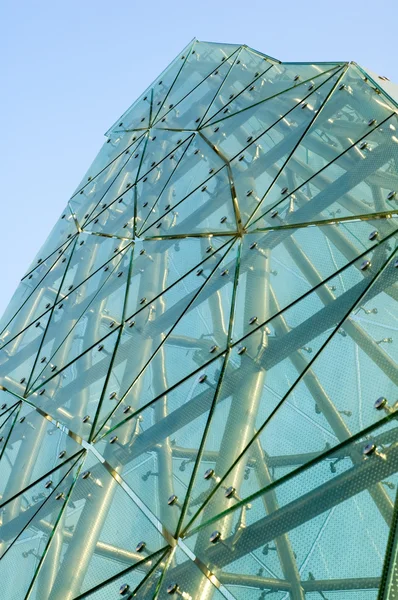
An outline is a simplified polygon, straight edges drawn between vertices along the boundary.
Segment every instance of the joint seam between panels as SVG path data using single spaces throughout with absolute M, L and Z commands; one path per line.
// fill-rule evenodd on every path
M 307 372 L 311 369 L 312 365 L 321 354 L 325 348 L 341 327 L 352 311 L 366 294 L 372 285 L 380 276 L 385 270 L 394 255 L 398 250 L 394 250 L 389 256 L 376 275 L 371 280 L 354 302 L 346 312 L 343 317 L 333 329 L 314 356 L 310 359 L 305 367 L 271 412 L 267 418 L 257 430 L 255 434 L 229 468 L 215 485 L 213 489 L 189 522 L 183 533 L 187 530 L 207 505 L 211 499 L 220 488 L 223 482 L 232 471 L 248 450 L 248 449 L 260 435 L 270 421 L 283 405 L 285 400 L 303 379 Z
M 329 98 L 335 90 L 339 82 L 347 70 L 343 68 L 335 70 L 330 77 L 314 90 L 308 94 L 298 103 L 269 128 L 255 139 L 259 139 L 263 135 L 272 129 L 276 124 L 280 122 L 315 92 L 319 90 L 330 81 L 335 75 L 339 75 L 335 83 L 327 94 L 314 115 L 307 125 L 297 141 L 294 145 L 280 169 L 277 175 L 263 195 L 260 202 L 247 221 L 245 227 L 246 229 L 251 223 L 256 213 L 260 208 L 265 198 L 279 177 L 285 167 L 302 141 L 321 113 Z M 235 159 L 241 152 L 234 156 Z

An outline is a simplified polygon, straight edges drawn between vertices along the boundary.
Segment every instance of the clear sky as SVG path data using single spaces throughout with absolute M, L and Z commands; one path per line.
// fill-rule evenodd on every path
M 282 61 L 319 61 L 352 60 L 398 83 L 397 42 L 398 0 L 274 1 L 165 0 L 161 1 L 106 0 L 3 0 L 0 4 L 1 108 L 1 211 L 2 223 L 0 239 L 0 314 L 4 309 L 20 278 L 51 229 L 71 194 L 92 161 L 103 141 L 103 134 L 107 129 L 193 37 L 206 41 L 244 43 Z

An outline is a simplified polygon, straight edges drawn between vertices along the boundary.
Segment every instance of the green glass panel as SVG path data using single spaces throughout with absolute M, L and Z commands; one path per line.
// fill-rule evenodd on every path
M 91 591 L 81 597 L 90 600 L 109 600 L 112 594 L 115 598 L 121 593 L 120 590 L 126 590 L 125 594 L 128 598 L 128 594 L 134 592 L 134 598 L 140 598 L 151 597 L 142 595 L 152 589 L 155 593 L 156 583 L 162 574 L 168 555 L 168 551 L 164 552 L 160 551 L 159 553 L 155 554 L 148 558 L 144 555 L 143 560 L 139 563 L 131 568 L 127 568 L 122 575 L 114 577 L 110 582 Z
M 234 347 L 229 359 L 226 373 L 221 385 L 218 402 L 210 425 L 203 456 L 207 457 L 207 451 L 212 450 L 212 460 L 202 459 L 189 503 L 196 511 L 200 511 L 200 506 L 213 491 L 216 482 L 228 475 L 216 498 L 222 496 L 225 487 L 234 486 L 239 491 L 236 482 L 242 480 L 246 466 L 253 452 L 253 438 L 263 430 L 266 440 L 266 425 L 270 419 L 276 419 L 283 403 L 290 390 L 308 370 L 320 351 L 327 352 L 328 344 L 335 342 L 344 356 L 343 342 L 335 341 L 334 337 L 346 340 L 345 319 L 350 313 L 353 307 L 366 291 L 370 297 L 379 285 L 388 288 L 397 276 L 391 261 L 372 287 L 378 271 L 376 264 L 364 275 L 355 264 L 347 268 L 337 276 L 290 307 L 242 340 L 241 344 Z M 336 288 L 334 302 L 329 302 L 329 306 L 324 307 L 322 299 L 330 283 Z M 377 259 L 383 266 L 387 256 L 378 254 L 379 247 L 368 259 L 376 263 Z M 210 467 L 216 475 L 207 480 L 203 475 Z M 245 459 L 232 466 L 244 450 Z M 315 375 L 310 373 L 306 381 L 318 381 Z M 343 424 L 343 417 L 336 408 L 336 417 Z M 320 450 L 325 448 L 327 440 L 320 445 Z M 250 399 L 250 403 L 242 402 L 242 398 Z M 218 440 L 214 448 L 214 439 Z
M 152 225 L 143 230 L 141 234 L 149 237 L 176 235 L 208 233 L 232 233 L 237 230 L 236 220 L 233 202 L 231 186 L 228 170 L 226 166 L 208 180 L 201 188 L 196 190 L 183 200 L 172 206 Z
M 91 346 L 107 335 L 109 331 L 118 327 L 122 322 L 131 256 L 131 252 L 129 248 L 119 251 L 115 258 L 72 291 L 68 292 L 70 286 L 66 287 L 65 296 L 53 312 L 45 332 L 39 357 L 31 376 L 29 388 L 38 387 L 38 381 L 45 381 L 86 351 Z
M 0 324 L 0 596 L 6 600 L 155 599 L 164 598 L 248 600 L 385 600 L 393 591 L 398 499 L 396 302 L 398 269 L 397 238 L 397 116 L 387 80 L 351 63 L 283 63 L 248 47 L 192 41 L 115 123 L 46 242 L 24 276 Z
M 170 589 L 177 588 L 179 596 L 183 598 L 198 598 L 197 590 L 202 588 L 203 593 L 216 600 L 222 600 L 226 597 L 206 577 L 199 568 L 180 547 L 176 547 L 172 555 L 168 568 L 165 573 L 161 583 L 160 588 L 156 597 L 159 600 L 168 600 L 171 594 Z
M 96 176 L 89 181 L 81 190 L 70 199 L 69 205 L 78 222 L 81 226 L 85 224 L 88 219 L 92 218 L 106 206 L 116 200 L 126 189 L 134 184 L 136 179 L 141 162 L 147 136 L 140 136 L 139 141 L 126 150 Z
M 88 218 L 88 230 L 101 233 L 105 218 L 108 214 L 109 208 L 115 209 L 115 204 L 130 203 L 133 201 L 135 192 L 134 186 L 139 175 L 147 141 L 147 135 L 144 141 L 136 150 L 132 150 L 130 159 L 124 165 L 116 178 L 110 187 L 100 200 Z M 122 202 L 118 202 L 122 199 Z
M 106 337 L 98 344 L 90 348 L 76 360 L 66 365 L 52 377 L 42 382 L 37 382 L 34 390 L 30 392 L 28 398 L 30 402 L 67 426 L 74 432 L 85 439 L 89 437 L 91 429 L 116 344 L 120 332 L 116 331 Z
M 201 189 L 214 174 L 219 172 L 225 166 L 225 162 L 217 155 L 200 135 L 196 134 L 178 165 L 157 198 L 156 203 L 149 207 L 153 202 L 153 195 L 148 201 L 146 184 L 143 180 L 137 184 L 137 191 L 138 195 L 137 210 L 138 218 L 142 212 L 145 216 L 142 223 L 138 220 L 137 225 L 139 234 L 153 224 L 168 211 L 194 192 Z M 156 171 L 153 171 L 153 177 L 156 177 Z M 145 203 L 148 202 L 149 208 Z
M 162 560 L 153 567 L 142 581 L 136 588 L 133 593 L 134 593 L 133 598 L 137 600 L 144 600 L 147 598 L 157 598 L 157 592 L 158 592 L 162 581 L 164 577 L 165 569 L 170 562 L 170 561 L 174 552 L 168 551 Z
M 209 121 L 213 122 L 222 118 L 230 112 L 230 105 L 234 98 L 246 91 L 255 91 L 250 87 L 262 84 L 261 76 L 272 67 L 272 63 L 268 62 L 266 58 L 244 46 L 236 57 L 232 68 L 225 79 L 216 97 L 207 110 L 206 114 L 202 122 L 206 123 Z
M 340 80 L 327 102 L 318 113 L 313 123 L 283 169 L 279 174 L 274 184 L 267 194 L 266 205 L 278 203 L 281 197 L 281 189 L 286 188 L 290 190 L 298 188 L 340 155 L 364 137 L 369 135 L 377 126 L 393 114 L 393 108 L 386 101 L 382 101 L 377 93 L 370 87 L 361 74 L 355 67 L 349 67 Z
M 246 172 L 250 163 L 250 175 L 255 178 L 255 172 L 260 177 L 263 173 L 267 174 L 269 160 L 272 155 L 273 163 L 287 152 L 291 153 L 299 140 L 306 130 L 338 80 L 341 71 L 333 72 L 319 77 L 315 82 L 313 91 L 308 84 L 302 84 L 296 89 L 288 91 L 281 95 L 258 104 L 249 109 L 227 118 L 214 125 L 204 127 L 202 132 L 221 153 L 232 161 L 231 167 L 235 166 L 236 175 L 240 172 Z M 259 198 L 265 193 L 266 189 L 258 185 L 256 191 Z
M 49 268 L 45 265 L 46 272 L 40 280 L 40 274 L 35 272 L 35 276 L 32 280 L 24 278 L 21 282 L 17 292 L 17 298 L 13 298 L 6 313 L 3 318 L 5 327 L 2 329 L 0 347 L 7 347 L 8 344 L 23 332 L 26 332 L 28 327 L 32 324 L 38 330 L 34 333 L 34 337 L 43 331 L 50 315 L 52 309 L 58 298 L 60 288 L 64 280 L 66 271 L 68 267 L 76 243 L 74 240 Z M 26 296 L 24 300 L 18 304 L 21 295 Z M 6 315 L 11 318 L 6 323 Z M 35 279 L 39 279 L 38 281 L 35 286 Z M 30 333 L 30 338 L 32 338 L 32 333 Z
M 13 407 L 15 407 L 18 403 L 18 399 L 14 396 L 5 391 L 1 390 L 0 393 L 0 419 L 5 414 Z
M 59 484 L 50 492 L 46 491 L 47 496 L 45 500 L 40 502 L 38 506 L 32 505 L 9 522 L 3 524 L 1 528 L 1 534 L 7 544 L 11 539 L 15 540 L 1 560 L 2 584 L 2 592 L 7 599 L 18 600 L 25 597 L 32 585 L 37 569 L 40 565 L 49 542 L 57 531 L 57 526 L 64 510 L 68 496 L 76 478 L 81 462 L 74 460 L 67 466 L 62 467 L 64 474 Z M 48 571 L 41 589 L 42 597 L 48 597 L 47 593 L 48 585 L 51 580 L 51 575 Z M 18 576 L 14 577 L 17 569 Z
M 119 132 L 110 133 L 108 138 L 103 145 L 95 159 L 76 190 L 72 198 L 84 188 L 106 168 L 119 158 L 123 162 L 123 154 L 127 149 L 131 152 L 138 146 L 141 138 L 144 134 L 144 132 L 135 131 L 131 132 L 117 131 Z
M 61 254 L 61 251 L 64 251 L 67 246 L 67 242 L 73 238 L 77 233 L 77 228 L 72 215 L 68 207 L 67 206 L 61 216 L 56 223 L 47 239 L 36 255 L 35 258 L 27 270 L 26 274 L 29 278 L 33 270 L 57 251 Z
M 162 192 L 187 149 L 192 141 L 192 136 L 178 146 L 176 150 L 168 155 L 167 159 L 163 160 L 144 177 L 139 180 L 133 189 L 131 189 L 104 209 L 84 228 L 88 231 L 93 231 L 97 233 L 118 235 L 125 238 L 134 237 L 135 229 L 139 229 L 142 211 L 146 216 L 152 208 L 152 203 L 156 203 L 157 198 Z M 147 152 L 149 153 L 151 149 L 150 143 Z M 135 219 L 136 211 L 138 217 Z M 136 227 L 133 226 L 136 220 Z M 151 207 L 147 207 L 150 202 Z
M 207 109 L 218 93 L 221 86 L 237 59 L 239 53 L 235 53 L 227 59 L 176 105 L 166 102 L 168 111 L 165 115 L 162 109 L 161 113 L 162 117 L 155 123 L 155 128 L 176 128 L 189 130 L 197 129 L 200 123 L 205 117 Z
M 389 517 L 392 513 L 394 493 L 384 483 L 385 477 L 394 489 L 398 483 L 396 447 L 394 443 L 396 423 L 374 429 L 371 436 L 359 437 L 333 453 L 329 453 L 294 476 L 261 492 L 248 504 L 228 501 L 231 507 L 223 516 L 214 518 L 185 540 L 190 549 L 219 577 L 237 598 L 245 598 L 245 579 L 256 589 L 261 588 L 261 578 L 271 579 L 264 588 L 285 590 L 300 585 L 303 591 L 338 591 L 337 598 L 347 597 L 338 592 L 346 587 L 357 590 L 361 597 L 376 599 L 389 530 Z M 366 457 L 362 454 L 370 439 L 382 449 Z M 357 555 L 360 547 L 360 560 L 346 561 L 347 556 Z M 335 459 L 339 459 L 339 468 L 332 472 L 330 466 Z M 211 543 L 210 538 L 214 532 L 219 532 L 218 542 Z M 362 589 L 372 589 L 372 595 L 362 596 Z M 257 575 L 250 581 L 246 576 Z M 243 585 L 239 585 L 240 573 Z
M 250 85 L 245 87 L 244 89 L 233 96 L 226 105 L 228 109 L 227 113 L 219 113 L 212 117 L 211 122 L 213 123 L 217 122 L 221 119 L 247 109 L 254 105 L 279 95 L 283 105 L 284 99 L 282 95 L 292 89 L 297 88 L 296 92 L 299 92 L 301 86 L 304 82 L 307 89 L 310 84 L 317 85 L 318 78 L 324 79 L 322 76 L 327 73 L 330 76 L 333 70 L 341 66 L 335 63 L 313 64 L 293 64 L 286 63 L 282 64 L 273 64 L 271 68 L 267 70 Z
M 118 403 L 123 402 L 123 409 L 127 406 L 136 406 L 138 401 L 146 403 L 161 394 L 219 354 L 226 348 L 231 307 L 231 295 L 236 265 L 237 244 L 230 250 L 225 249 L 220 255 L 212 255 L 202 266 L 203 272 L 193 272 L 180 280 L 163 294 L 127 320 L 123 329 L 112 370 L 107 386 L 98 421 L 101 426 L 108 416 L 110 411 L 109 405 L 104 404 L 106 396 L 112 396 Z
M 132 243 L 128 240 L 122 240 L 115 237 L 110 237 L 88 234 L 82 231 L 79 235 L 71 261 L 68 267 L 67 279 L 64 283 L 62 289 L 62 301 L 70 292 L 69 285 L 73 283 L 73 288 L 77 289 L 80 284 L 85 281 L 102 267 L 107 274 L 120 262 L 120 253 L 125 251 Z M 67 282 L 68 287 L 65 286 Z
M 47 495 L 47 490 L 51 491 L 60 479 L 62 471 L 53 471 L 67 459 L 74 455 L 81 449 L 80 445 L 35 410 L 29 405 L 24 403 L 19 410 L 13 412 L 13 417 L 8 419 L 10 423 L 15 421 L 7 436 L 1 429 L 0 436 L 4 438 L 4 450 L 0 452 L 0 505 L 7 503 L 14 496 L 20 493 L 26 488 L 49 473 L 48 477 L 40 482 L 35 487 L 35 491 L 30 491 L 23 502 L 34 495 L 39 499 Z M 19 512 L 15 507 L 12 511 L 15 516 Z M 45 485 L 48 481 L 52 482 L 47 489 Z M 14 506 L 21 506 L 21 500 Z
M 77 459 L 75 456 L 71 461 L 65 462 L 51 473 L 50 479 L 42 479 L 32 485 L 19 493 L 19 495 L 14 494 L 5 502 L 1 504 L 2 512 L 2 522 L 0 528 L 0 533 L 2 542 L 0 552 L 0 559 L 3 560 L 5 556 L 16 541 L 19 542 L 19 536 L 26 537 L 26 528 L 31 528 L 37 521 L 37 517 L 39 513 L 49 514 L 58 504 L 62 505 L 64 498 L 60 498 L 57 502 L 55 498 L 59 492 L 69 489 L 72 482 L 71 478 L 74 472 L 73 467 Z M 51 481 L 51 486 L 45 484 Z
M 115 132 L 120 132 L 146 128 L 150 126 L 150 122 L 152 110 L 152 93 L 148 93 L 136 101 L 134 105 L 134 110 L 129 112 L 124 115 L 114 128 Z
M 133 263 L 129 284 L 126 309 L 126 314 L 130 317 L 147 305 L 180 279 L 196 268 L 201 268 L 205 269 L 209 266 L 226 251 L 233 238 L 226 236 L 213 236 L 206 238 L 184 238 L 176 240 L 152 240 L 136 241 L 134 248 Z
M 31 372 L 41 345 L 42 335 L 42 330 L 33 325 L 15 339 L 15 345 L 13 342 L 8 346 L 0 350 L 0 385 L 7 389 L 12 393 L 22 397 L 25 392 Z M 26 338 L 27 344 L 21 344 Z
M 386 238 L 390 239 L 387 245 L 394 245 L 396 238 L 394 234 L 398 227 L 398 219 L 372 219 L 364 221 L 348 221 L 335 224 L 279 230 L 272 230 L 250 234 L 244 238 L 241 252 L 238 284 L 236 294 L 236 305 L 232 340 L 236 341 L 252 330 L 250 319 L 254 315 L 260 324 L 269 319 L 351 262 L 361 257 L 365 260 L 367 251 L 375 247 Z M 323 289 L 325 303 L 334 300 L 333 283 Z M 258 303 L 258 298 L 250 298 L 254 285 L 263 301 Z M 251 316 L 245 315 L 245 309 L 250 312 L 250 303 L 254 304 Z
M 6 341 L 6 337 L 3 338 L 3 334 L 13 318 L 24 309 L 26 303 L 32 303 L 32 299 L 46 292 L 41 291 L 46 288 L 46 283 L 51 282 L 51 287 L 53 287 L 62 263 L 66 269 L 66 261 L 62 260 L 68 256 L 65 252 L 71 243 L 73 248 L 74 241 L 67 243 L 64 248 L 49 257 L 39 265 L 27 276 L 22 279 L 8 305 L 7 308 L 0 321 L 0 329 L 1 335 L 0 339 Z M 51 273 L 51 277 L 46 277 Z M 58 256 L 63 253 L 62 257 Z
M 165 206 L 171 202 L 167 198 L 172 199 L 173 193 L 173 189 L 170 185 L 170 181 L 173 180 L 174 175 L 179 166 L 181 161 L 188 151 L 190 146 L 195 138 L 193 136 L 182 144 L 169 156 L 169 160 L 162 161 L 157 168 L 153 170 L 145 177 L 138 182 L 136 187 L 137 205 L 136 210 L 137 214 L 136 223 L 137 232 L 141 229 L 152 213 L 157 214 L 160 210 L 164 211 Z M 162 196 L 164 190 L 166 193 Z M 159 203 L 160 198 L 162 199 Z
M 147 143 L 144 155 L 140 169 L 138 181 L 141 181 L 145 176 L 149 177 L 151 173 L 154 175 L 153 171 L 159 175 L 166 166 L 161 163 L 164 161 L 171 161 L 170 157 L 177 151 L 182 144 L 184 149 L 186 144 L 191 138 L 193 133 L 187 132 L 157 130 L 153 129 Z
M 238 50 L 239 46 L 230 44 L 220 44 L 204 42 L 196 40 L 176 80 L 166 96 L 164 102 L 159 111 L 154 111 L 154 118 L 153 122 L 156 123 L 160 120 L 168 113 L 170 104 L 174 106 L 182 100 L 189 94 L 219 67 L 232 55 Z
M 55 538 L 51 541 L 40 571 L 55 566 L 50 562 L 56 549 L 59 557 L 52 580 L 51 595 L 61 597 L 73 590 L 73 598 L 121 572 L 126 568 L 126 561 L 115 552 L 113 558 L 110 550 L 120 548 L 129 557 L 128 561 L 130 566 L 143 560 L 147 552 L 154 553 L 168 545 L 161 534 L 101 463 L 89 454 L 68 501 L 61 526 L 64 535 L 59 537 L 63 548 L 55 548 L 59 540 Z M 76 550 L 80 545 L 82 535 L 86 536 L 87 527 L 90 531 L 90 537 L 86 540 L 84 556 L 79 556 L 79 570 L 76 569 Z M 97 547 L 100 543 L 108 549 L 108 553 L 97 554 Z M 146 545 L 143 552 L 136 552 L 136 546 L 143 541 Z M 39 577 L 36 581 L 36 594 L 41 590 Z
M 20 404 L 15 405 L 7 409 L 3 402 L 4 408 L 1 413 L 0 420 L 0 461 L 5 453 L 8 442 L 9 442 L 12 429 L 18 417 L 20 410 Z M 1 501 L 3 498 L 1 495 Z
M 123 133 L 123 124 L 121 127 L 119 123 L 130 123 L 134 118 L 135 107 L 150 98 L 152 106 L 152 119 L 161 106 L 164 99 L 173 85 L 193 45 L 191 41 L 178 56 L 166 68 L 155 80 L 127 110 L 106 133 L 107 136 L 119 133 Z
M 125 405 L 120 405 L 106 424 L 108 431 L 95 445 L 111 466 L 121 474 L 123 478 L 150 510 L 172 534 L 176 531 L 187 492 L 211 411 L 224 358 L 219 358 L 206 366 L 204 373 L 196 373 L 142 410 L 142 406 L 133 406 L 125 413 Z M 104 398 L 110 407 L 116 400 Z M 177 411 L 181 415 L 179 419 L 174 417 Z M 120 425 L 113 427 L 121 421 Z
M 349 149 L 333 162 L 286 198 L 284 197 L 276 204 L 268 204 L 268 197 L 265 198 L 249 229 L 275 226 L 275 221 L 280 225 L 303 223 L 385 212 L 396 210 L 395 190 L 397 185 L 397 170 L 396 166 L 398 142 L 396 134 L 398 123 L 395 115 L 369 133 L 363 141 Z M 273 216 L 276 209 L 278 214 Z M 260 218 L 259 212 L 264 213 Z

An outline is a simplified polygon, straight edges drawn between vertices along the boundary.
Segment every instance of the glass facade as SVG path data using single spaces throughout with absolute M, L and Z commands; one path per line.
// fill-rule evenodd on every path
M 398 351 L 398 146 L 397 87 L 353 63 L 284 63 L 244 46 L 193 41 L 106 133 L 106 141 L 20 283 L 0 324 L 0 597 L 9 600 L 89 600 L 182 598 L 186 600 L 384 600 L 398 598 L 398 503 L 397 367 Z

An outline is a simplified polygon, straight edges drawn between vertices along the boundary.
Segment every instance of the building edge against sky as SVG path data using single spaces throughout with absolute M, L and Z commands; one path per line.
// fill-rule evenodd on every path
M 397 596 L 396 552 L 398 438 L 396 425 L 398 256 L 397 252 L 398 192 L 397 85 L 352 63 L 282 63 L 248 47 L 193 40 L 106 133 L 106 142 L 68 202 L 63 214 L 24 276 L 0 323 L 0 572 L 4 596 L 13 600 L 136 598 L 235 599 L 383 600 Z

